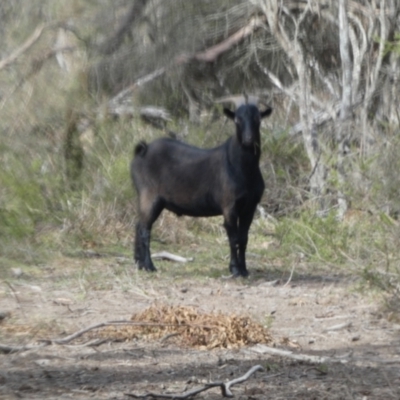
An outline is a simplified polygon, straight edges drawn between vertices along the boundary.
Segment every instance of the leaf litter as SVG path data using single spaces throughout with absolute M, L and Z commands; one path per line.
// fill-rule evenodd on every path
M 205 313 L 194 307 L 186 306 L 176 306 L 161 304 L 154 304 L 143 311 L 135 314 L 131 317 L 131 321 L 144 325 L 122 326 L 114 326 L 106 327 L 96 334 L 105 337 L 119 340 L 130 339 L 140 339 L 155 340 L 165 338 L 171 335 L 178 339 L 182 345 L 204 349 L 224 348 L 228 349 L 251 345 L 258 343 L 273 344 L 274 340 L 268 329 L 248 316 L 238 316 L 234 314 L 227 315 L 219 312 Z

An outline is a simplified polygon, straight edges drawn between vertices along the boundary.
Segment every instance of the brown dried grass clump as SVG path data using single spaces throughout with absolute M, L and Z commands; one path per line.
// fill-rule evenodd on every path
M 28 338 L 47 337 L 52 334 L 57 334 L 61 330 L 58 325 L 53 322 L 40 322 L 28 324 L 15 323 L 7 321 L 7 322 L 0 325 L 0 335 L 5 338 L 10 338 L 14 339 L 18 337 L 23 338 Z
M 134 314 L 131 319 L 132 321 L 144 325 L 119 327 L 112 328 L 114 335 L 121 339 L 125 338 L 130 339 L 135 338 L 158 339 L 172 335 L 179 339 L 185 345 L 209 349 L 218 348 L 234 348 L 259 343 L 270 344 L 274 341 L 267 329 L 247 316 L 226 315 L 219 313 L 204 313 L 193 307 L 161 305 L 155 305 L 151 306 L 140 313 Z M 111 328 L 107 328 L 102 332 L 110 334 Z

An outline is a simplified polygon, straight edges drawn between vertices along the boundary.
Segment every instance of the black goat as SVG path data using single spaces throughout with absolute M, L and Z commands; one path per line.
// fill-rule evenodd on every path
M 138 193 L 139 219 L 136 229 L 134 256 L 139 268 L 151 271 L 156 270 L 150 256 L 150 238 L 152 226 L 164 208 L 178 215 L 186 215 L 196 217 L 206 217 L 223 215 L 225 228 L 229 239 L 230 249 L 230 272 L 235 276 L 248 276 L 245 255 L 248 239 L 248 233 L 256 207 L 263 195 L 264 183 L 259 167 L 260 149 L 260 120 L 272 113 L 271 107 L 262 112 L 257 108 L 254 98 L 250 99 L 246 97 L 239 102 L 236 98 L 229 99 L 236 102 L 236 112 L 224 108 L 225 115 L 236 123 L 236 133 L 220 146 L 210 149 L 201 149 L 170 138 L 161 138 L 149 144 L 142 142 L 137 145 L 134 152 L 135 156 L 131 164 L 131 177 Z

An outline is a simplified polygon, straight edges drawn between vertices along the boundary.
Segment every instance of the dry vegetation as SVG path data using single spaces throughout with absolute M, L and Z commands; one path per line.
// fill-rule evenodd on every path
M 399 210 L 399 61 L 400 3 L 394 0 L 249 1 L 125 0 L 87 2 L 83 0 L 1 0 L 0 9 L 0 265 L 0 341 L 9 346 L 41 345 L 40 339 L 60 338 L 96 323 L 134 316 L 143 322 L 162 324 L 181 322 L 219 327 L 205 332 L 192 328 L 158 327 L 149 338 L 138 327 L 108 327 L 85 334 L 106 341 L 96 347 L 87 345 L 87 335 L 69 345 L 47 345 L 43 348 L 1 355 L 0 397 L 53 398 L 123 398 L 123 392 L 178 392 L 212 380 L 235 379 L 258 363 L 265 368 L 234 388 L 241 399 L 283 398 L 369 399 L 398 398 L 399 352 L 398 334 L 400 295 Z M 153 233 L 153 251 L 167 250 L 195 261 L 180 265 L 158 260 L 159 273 L 149 276 L 134 270 L 131 252 L 136 200 L 128 176 L 134 143 L 167 134 L 200 146 L 212 147 L 232 133 L 214 99 L 245 90 L 263 95 L 274 108 L 274 114 L 262 127 L 262 170 L 266 183 L 265 194 L 249 235 L 249 281 L 226 281 L 228 247 L 220 218 L 194 219 L 163 213 Z M 323 367 L 290 358 L 250 352 L 249 345 L 271 341 L 294 352 L 328 357 L 343 356 L 347 363 L 330 363 Z M 217 389 L 197 396 L 212 399 L 222 397 Z M 350 323 L 335 333 L 330 326 Z M 348 44 L 340 33 L 347 32 Z M 209 349 L 192 348 L 189 343 Z
M 234 348 L 259 343 L 268 343 L 272 342 L 272 338 L 265 327 L 253 321 L 248 317 L 232 315 L 224 315 L 220 313 L 205 314 L 192 307 L 176 306 L 159 306 L 155 305 L 132 317 L 132 321 L 139 322 L 160 324 L 156 329 L 149 327 L 143 333 L 143 329 L 138 332 L 141 334 L 156 338 L 164 337 L 169 334 L 176 334 L 182 340 L 184 344 L 205 349 L 222 348 Z

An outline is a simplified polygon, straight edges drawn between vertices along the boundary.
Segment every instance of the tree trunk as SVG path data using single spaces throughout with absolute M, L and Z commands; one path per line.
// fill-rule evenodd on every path
M 336 137 L 338 156 L 337 166 L 338 180 L 338 208 L 337 212 L 338 218 L 342 219 L 347 210 L 348 206 L 347 201 L 343 192 L 343 187 L 346 181 L 345 166 L 346 150 L 349 141 L 351 125 L 352 101 L 352 85 L 353 65 L 350 52 L 349 25 L 347 15 L 347 0 L 339 0 L 339 29 L 340 51 L 342 70 L 342 98 L 339 119 L 339 123 L 336 127 Z

